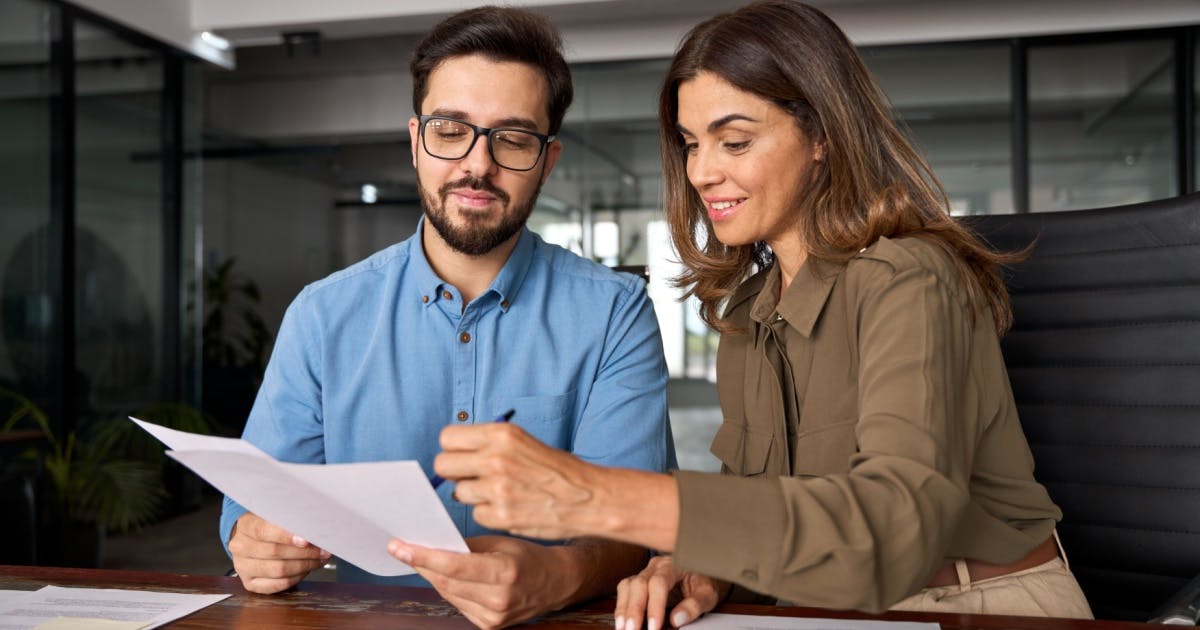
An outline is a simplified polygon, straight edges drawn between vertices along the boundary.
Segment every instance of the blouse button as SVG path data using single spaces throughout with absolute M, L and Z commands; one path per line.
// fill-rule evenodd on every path
M 502 308 L 506 309 L 510 306 L 510 302 L 508 300 L 504 300 L 499 304 Z
M 447 300 L 449 300 L 453 298 L 452 294 L 448 291 L 444 291 L 443 294 L 443 298 Z
M 423 295 L 422 298 L 422 302 L 424 303 L 428 303 L 429 301 L 429 296 L 427 295 Z
M 464 332 L 460 334 L 460 341 L 463 343 L 469 343 L 471 339 L 471 335 L 466 332 Z
M 465 411 L 459 411 L 456 416 L 458 421 L 465 421 L 469 418 L 469 414 Z

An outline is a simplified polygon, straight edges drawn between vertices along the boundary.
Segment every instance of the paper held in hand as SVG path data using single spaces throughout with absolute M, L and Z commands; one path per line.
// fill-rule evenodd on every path
M 390 555 L 385 548 L 391 537 L 428 547 L 465 553 L 470 551 L 417 461 L 398 461 L 336 464 L 300 464 L 281 462 L 244 440 L 192 434 L 129 418 L 170 448 L 166 454 L 183 464 L 251 512 L 299 536 L 366 571 L 383 577 L 413 574 L 413 569 Z

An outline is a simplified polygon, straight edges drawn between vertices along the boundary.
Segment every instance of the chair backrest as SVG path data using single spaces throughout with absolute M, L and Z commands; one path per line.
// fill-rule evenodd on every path
M 1036 474 L 1065 513 L 1059 529 L 1072 568 L 1099 619 L 1142 619 L 1200 571 L 1200 193 L 1179 198 L 1090 211 L 988 216 L 968 223 L 996 248 L 1018 250 L 1037 240 L 1029 259 L 1010 268 L 1006 280 L 1012 295 L 1015 325 L 1002 344 L 1021 421 L 1035 457 Z

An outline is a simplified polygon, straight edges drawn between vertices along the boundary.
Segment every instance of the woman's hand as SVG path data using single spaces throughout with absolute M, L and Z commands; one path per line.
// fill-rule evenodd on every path
M 674 479 L 668 475 L 618 468 L 608 468 L 590 464 L 564 451 L 548 447 L 512 423 L 490 423 L 472 426 L 448 426 L 439 434 L 443 452 L 435 458 L 434 468 L 438 475 L 456 482 L 455 496 L 461 502 L 475 506 L 474 519 L 483 526 L 524 536 L 551 539 L 601 537 L 668 552 L 674 548 L 678 519 L 678 495 Z
M 680 569 L 674 564 L 671 556 L 656 556 L 650 560 L 646 568 L 637 575 L 626 578 L 618 584 L 616 606 L 614 612 L 616 630 L 639 630 L 645 616 L 647 630 L 660 630 L 666 626 L 665 612 L 669 596 L 677 585 L 683 599 L 671 610 L 670 621 L 676 628 L 690 623 L 714 608 L 730 592 L 730 583 Z
M 590 535 L 585 526 L 595 521 L 594 495 L 604 470 L 583 461 L 563 451 L 546 446 L 514 424 L 490 423 L 476 426 L 453 426 L 443 429 L 439 440 L 444 451 L 435 458 L 434 470 L 443 477 L 456 482 L 455 496 L 458 501 L 475 506 L 474 519 L 486 528 L 506 530 L 518 535 L 548 539 L 558 539 Z

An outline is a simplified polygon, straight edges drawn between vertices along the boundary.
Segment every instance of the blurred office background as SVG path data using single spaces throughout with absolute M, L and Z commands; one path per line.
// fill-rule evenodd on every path
M 44 411 L 48 434 L 24 419 L 0 435 L 4 465 L 14 464 L 25 447 L 51 449 L 74 435 L 101 450 L 102 422 L 136 411 L 217 432 L 238 433 L 286 305 L 303 286 L 412 234 L 420 214 L 407 137 L 412 95 L 407 63 L 414 43 L 436 20 L 473 2 L 432 10 L 436 3 L 402 0 L 295 1 L 291 0 L 0 0 L 0 418 L 2 423 L 29 403 Z M 950 195 L 953 213 L 961 215 L 1083 209 L 1164 198 L 1196 190 L 1197 3 L 1192 0 L 815 0 L 855 41 Z M 660 81 L 678 38 L 693 24 L 740 1 L 532 0 L 518 3 L 548 14 L 562 27 L 577 94 L 561 135 L 566 151 L 540 198 L 530 224 L 548 240 L 610 265 L 645 265 L 668 356 L 672 420 L 684 468 L 716 469 L 707 445 L 721 419 L 713 386 L 716 340 L 668 281 L 677 271 L 662 214 L 655 106 Z M 201 502 L 185 481 L 166 481 L 172 500 L 158 500 L 157 515 L 187 512 Z

